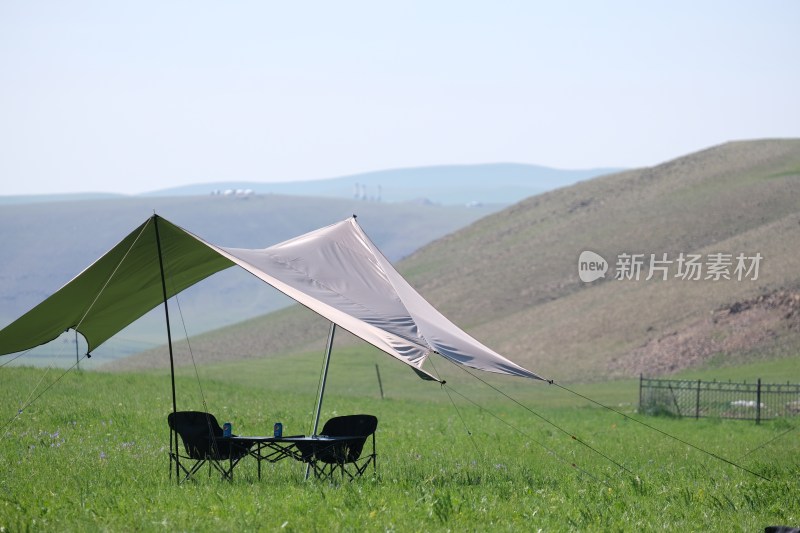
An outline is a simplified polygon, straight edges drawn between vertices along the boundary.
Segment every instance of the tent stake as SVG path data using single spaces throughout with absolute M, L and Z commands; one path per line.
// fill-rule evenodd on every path
M 335 322 L 331 322 L 326 348 L 323 373 L 317 402 L 312 434 L 315 438 L 317 435 L 319 419 L 320 419 L 322 403 L 325 389 L 330 359 L 336 326 Z M 305 479 L 308 479 L 310 471 L 310 464 L 306 465 Z
M 168 302 L 162 253 L 158 224 L 158 216 L 154 214 L 153 217 L 160 271 L 164 306 L 170 363 L 172 398 L 173 413 L 177 412 L 173 351 L 168 306 Z M 176 465 L 176 477 L 180 485 L 180 464 L 178 454 L 178 448 L 177 435 L 174 439 L 171 430 L 170 445 L 170 455 L 175 457 Z M 174 440 L 175 446 L 173 451 L 173 442 Z

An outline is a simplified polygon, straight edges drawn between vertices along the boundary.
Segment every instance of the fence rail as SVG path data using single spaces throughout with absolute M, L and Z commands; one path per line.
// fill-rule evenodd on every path
M 646 378 L 640 375 L 639 402 L 640 412 L 655 415 L 659 414 L 694 418 L 709 417 L 754 420 L 758 423 L 763 420 L 800 415 L 800 384 L 763 384 L 759 378 L 756 383 L 738 382 L 725 382 L 694 380 L 675 380 Z

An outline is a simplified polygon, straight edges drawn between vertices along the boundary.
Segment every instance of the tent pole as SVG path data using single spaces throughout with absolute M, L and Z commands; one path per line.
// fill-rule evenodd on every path
M 168 306 L 168 301 L 163 260 L 158 224 L 158 216 L 154 214 L 153 218 L 155 231 L 163 296 L 169 354 L 171 378 L 172 400 L 173 413 L 177 412 L 173 351 Z M 180 484 L 180 466 L 177 450 L 178 452 L 177 434 L 174 439 L 171 430 L 170 445 L 170 455 L 175 457 L 176 465 L 176 478 Z M 173 442 L 174 440 L 175 446 L 173 456 Z
M 335 322 L 331 322 L 326 348 L 326 352 L 325 356 L 323 374 L 320 386 L 319 394 L 316 409 L 312 435 L 315 437 L 317 436 L 318 426 L 321 413 L 322 404 L 326 383 L 330 359 L 336 326 Z M 305 479 L 309 478 L 310 465 L 307 463 L 306 468 Z
M 335 332 L 336 324 L 332 322 L 331 325 L 327 342 L 323 373 L 316 409 L 312 435 L 317 437 L 318 425 L 320 417 L 322 404 L 326 383 L 333 341 Z

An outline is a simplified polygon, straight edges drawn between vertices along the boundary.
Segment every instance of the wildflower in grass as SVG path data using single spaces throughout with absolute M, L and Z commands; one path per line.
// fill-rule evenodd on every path
M 104 451 L 101 451 L 99 455 L 99 457 L 101 460 L 105 460 L 107 456 L 106 455 Z

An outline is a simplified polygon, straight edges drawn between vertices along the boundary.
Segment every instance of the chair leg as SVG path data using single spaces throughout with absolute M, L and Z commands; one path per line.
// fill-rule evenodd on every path
M 215 469 L 221 474 L 223 478 L 229 481 L 233 481 L 233 472 L 236 465 L 237 465 L 240 460 L 236 459 L 234 460 L 230 460 L 227 469 L 224 461 L 209 460 L 209 476 L 211 467 Z
M 333 476 L 335 472 L 336 464 L 320 463 L 322 462 L 316 461 L 313 464 L 315 474 L 315 478 L 320 479 L 327 479 L 332 482 L 333 480 Z
M 193 479 L 193 477 L 199 470 L 206 461 L 204 460 L 200 460 L 195 462 L 189 470 L 182 464 L 178 463 L 181 469 L 185 475 L 184 475 L 183 479 L 178 482 L 183 483 L 190 479 Z
M 320 466 L 319 462 L 315 462 L 313 463 L 315 474 L 315 478 L 325 478 L 330 476 L 330 472 L 326 473 L 326 468 L 328 468 L 326 464 L 324 463 Z
M 173 457 L 176 464 L 176 478 L 179 484 L 186 480 L 190 476 L 190 472 L 183 463 L 181 463 L 178 457 Z M 183 479 L 181 479 L 181 473 L 182 471 Z M 169 471 L 172 472 L 172 466 Z
M 181 456 L 176 452 L 169 452 L 170 462 L 170 472 L 169 477 L 170 481 L 172 480 L 173 468 L 174 463 L 174 468 L 176 479 L 179 484 L 185 481 L 186 477 L 181 481 L 181 472 L 184 476 L 188 476 L 190 471 L 186 468 L 185 463 L 181 463 Z
M 174 454 L 170 454 L 170 472 L 172 472 L 172 462 L 176 464 L 176 469 L 181 473 L 177 477 L 179 484 L 193 478 L 207 462 L 208 464 L 208 475 L 210 479 L 212 470 L 215 470 L 221 474 L 222 478 L 232 482 L 234 469 L 238 464 L 241 458 L 221 461 L 217 461 L 208 459 L 196 460 L 190 468 L 187 468 L 186 461 L 181 462 Z

